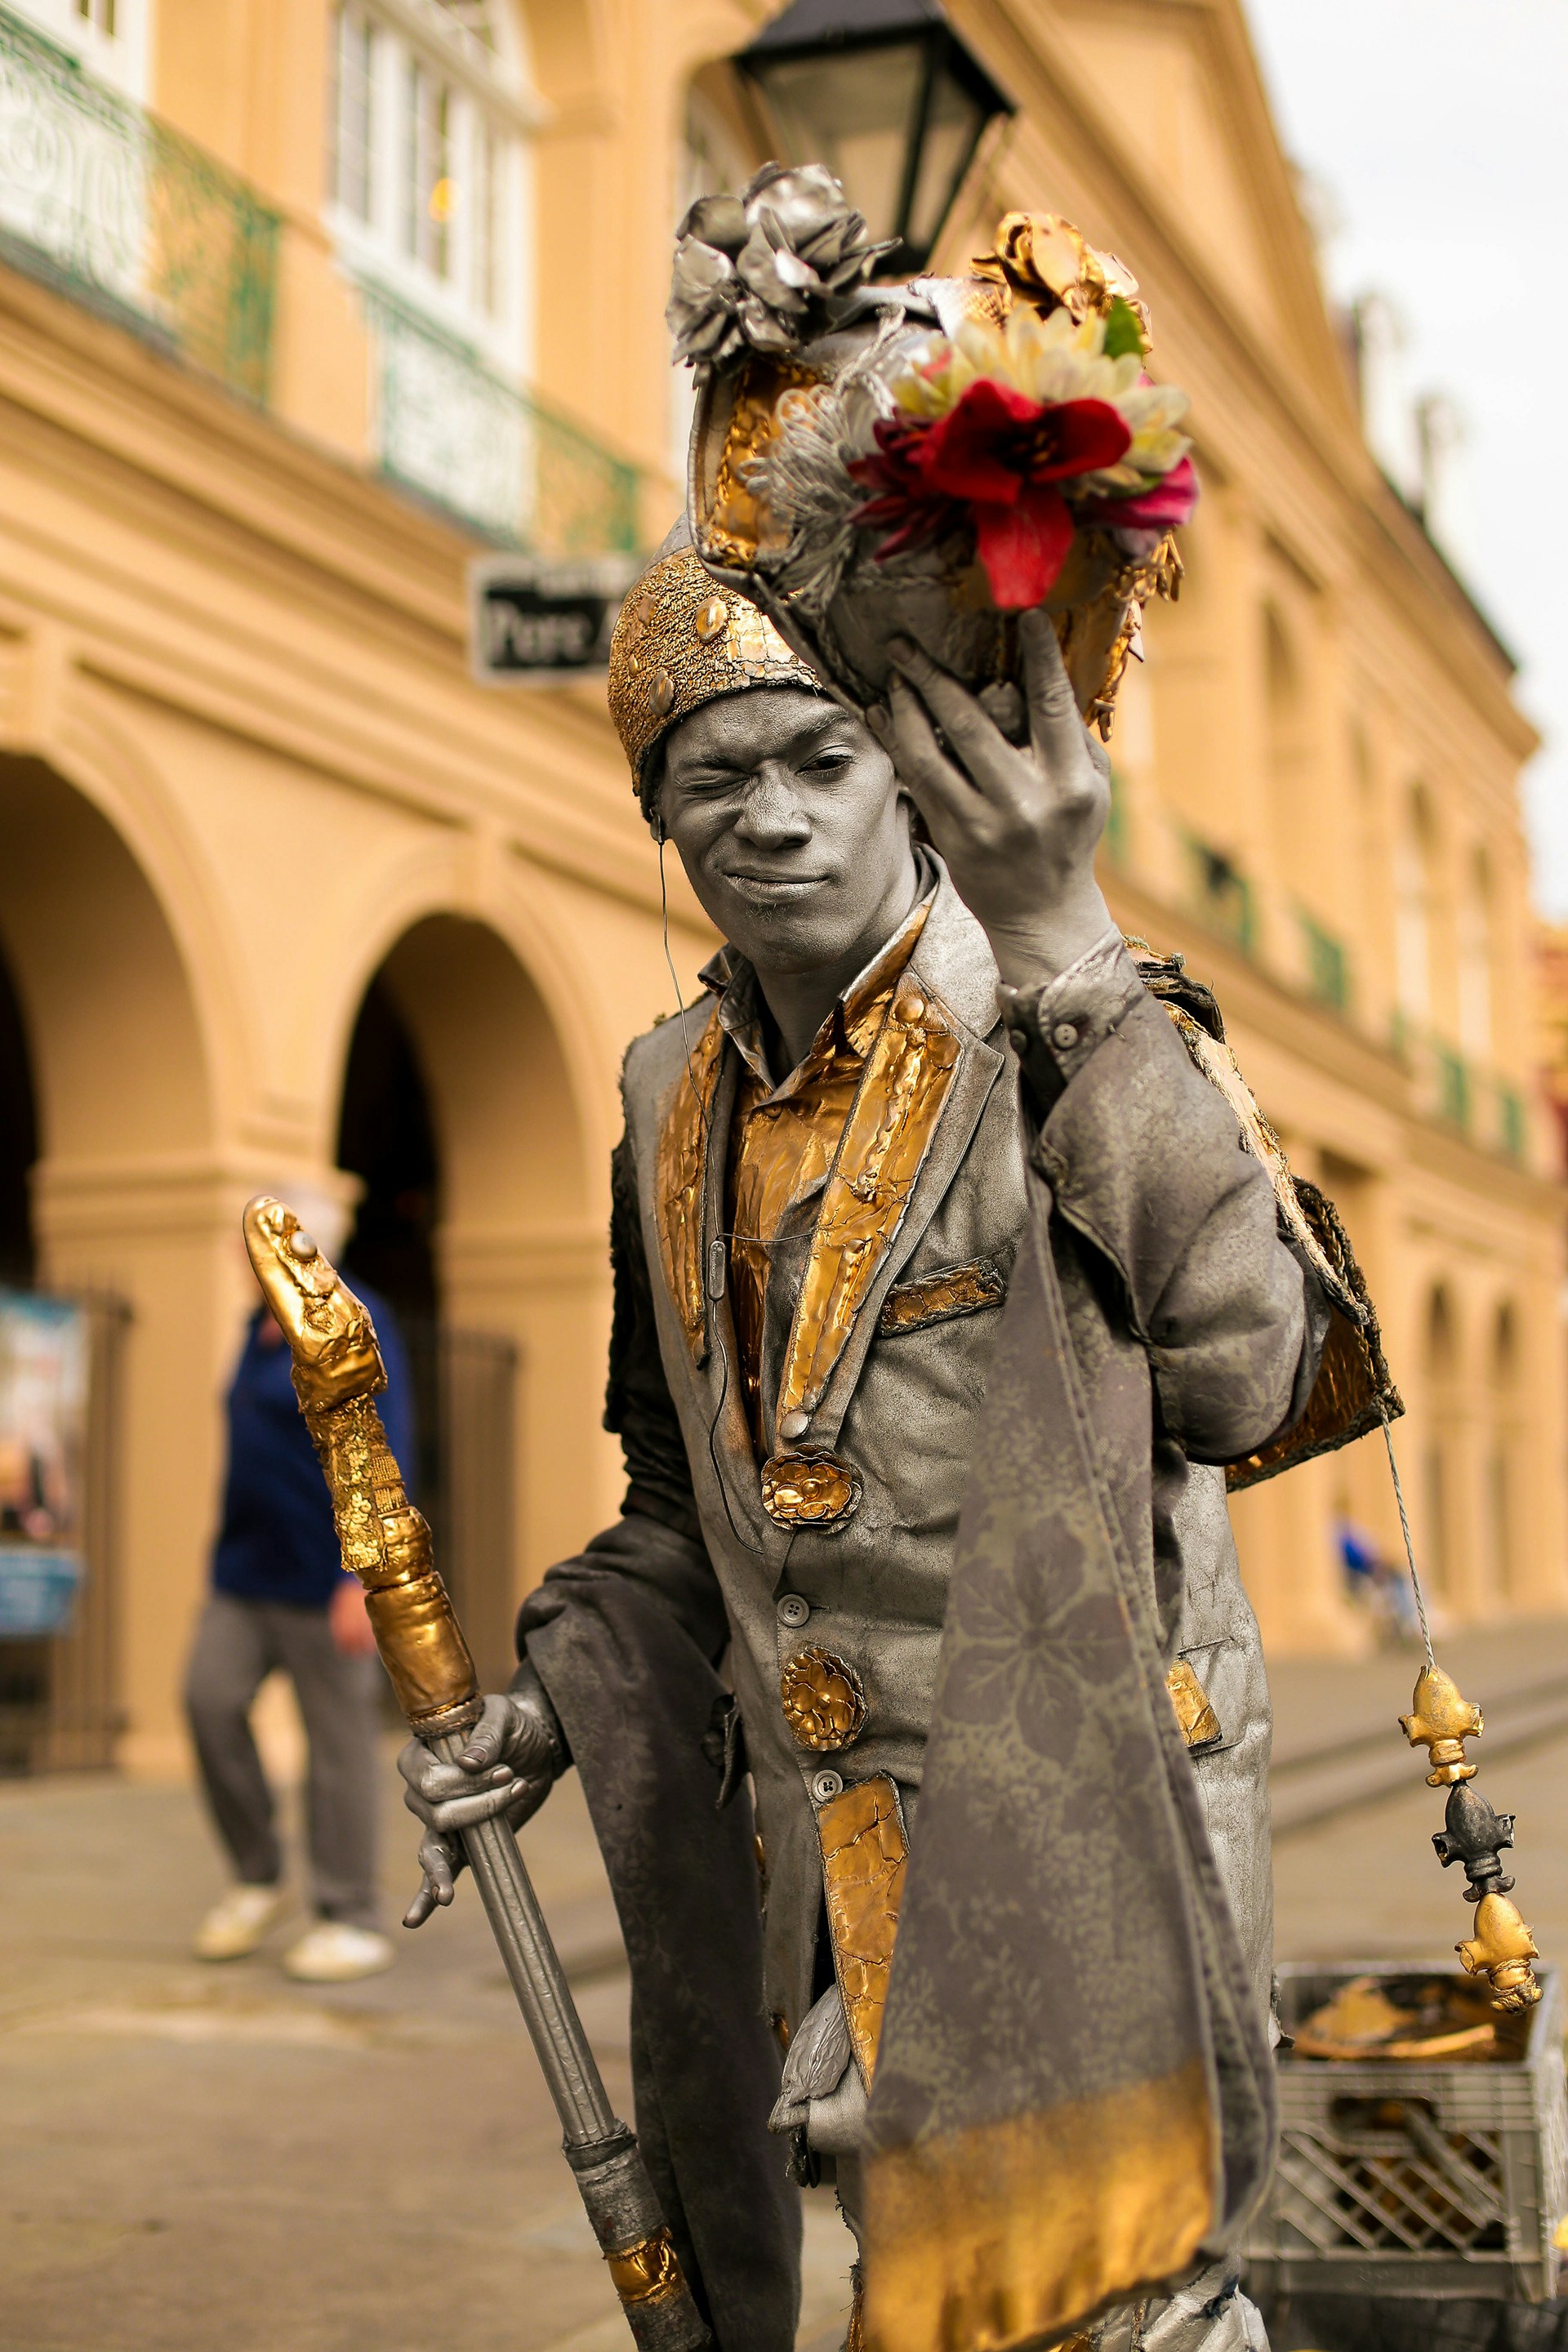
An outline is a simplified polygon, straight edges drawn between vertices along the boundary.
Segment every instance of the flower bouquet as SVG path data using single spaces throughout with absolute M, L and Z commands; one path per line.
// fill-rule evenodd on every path
M 1109 734 L 1114 697 L 1148 595 L 1174 593 L 1181 571 L 1172 531 L 1191 515 L 1198 487 L 1181 425 L 1186 396 L 1148 379 L 1149 322 L 1131 276 L 1055 215 L 1009 215 L 971 278 L 869 283 L 880 254 L 826 171 L 767 166 L 739 198 L 704 198 L 682 223 L 668 316 L 679 352 L 699 370 L 700 394 L 691 443 L 687 513 L 697 551 L 712 572 L 737 582 L 847 705 L 861 710 L 886 693 L 889 639 L 907 635 L 975 690 L 1010 734 L 1021 731 L 1016 614 L 1042 604 L 1051 613 L 1081 710 Z

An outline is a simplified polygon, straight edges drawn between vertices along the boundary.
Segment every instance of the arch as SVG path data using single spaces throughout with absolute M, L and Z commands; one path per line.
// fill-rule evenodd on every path
M 217 1465 L 217 1398 L 227 1337 L 219 1300 L 237 1280 L 231 1193 L 214 1150 L 214 1087 L 195 982 L 165 896 L 126 830 L 58 768 L 35 756 L 0 754 L 0 948 L 15 988 L 37 1126 L 29 1201 L 37 1276 L 47 1287 L 110 1295 L 131 1309 L 122 1381 L 93 1387 L 91 1456 L 96 1466 L 84 1533 L 89 1571 L 73 1633 L 50 1645 L 50 1740 L 102 1761 L 132 1693 L 155 1721 L 160 1711 L 147 1694 L 173 1690 L 200 1580 Z M 94 1312 L 94 1365 L 109 1362 L 119 1318 L 106 1310 Z
M 574 1550 L 616 1509 L 619 1460 L 600 1430 L 609 1300 L 598 1129 L 580 1101 L 581 1062 L 531 970 L 494 919 L 446 908 L 423 910 L 397 932 L 361 985 L 361 999 L 383 1000 L 412 1050 L 433 1130 L 434 1264 L 444 1363 L 466 1378 L 503 1342 L 514 1352 L 518 1374 L 459 1406 L 443 1388 L 451 1433 L 464 1497 L 444 1511 L 444 1527 L 457 1551 L 458 1583 L 480 1650 L 499 1668 L 518 1601 L 550 1561 Z M 490 1567 L 475 1569 L 481 1517 Z M 477 1414 L 491 1433 L 477 1451 L 471 1425 Z
M 381 977 L 414 1042 L 435 1111 L 444 1165 L 442 1222 L 461 1228 L 510 1226 L 521 1220 L 535 1230 L 569 1226 L 582 1213 L 589 1180 L 584 1141 L 563 1046 L 537 988 L 506 940 L 485 922 L 449 913 L 431 913 L 405 931 L 382 963 Z
M 197 1150 L 211 1140 L 214 1111 L 208 1063 L 193 983 L 163 906 L 123 836 L 95 804 L 40 760 L 0 756 L 0 836 L 7 845 L 0 867 L 0 928 L 32 1048 L 41 1150 L 52 1160 L 78 1162 Z

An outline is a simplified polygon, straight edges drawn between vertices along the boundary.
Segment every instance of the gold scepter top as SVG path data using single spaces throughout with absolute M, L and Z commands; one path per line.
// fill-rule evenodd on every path
M 276 1198 L 260 1195 L 249 1202 L 243 1217 L 244 1240 L 264 1298 L 291 1349 L 293 1384 L 326 1477 L 343 1561 L 365 1589 L 368 1614 L 381 1655 L 412 1731 L 427 1739 L 464 1729 L 479 1718 L 481 1703 L 472 1660 L 434 1561 L 429 1527 L 409 1500 L 373 1398 L 386 1387 L 385 1372 L 370 1313 L 339 1276 L 294 1213 Z

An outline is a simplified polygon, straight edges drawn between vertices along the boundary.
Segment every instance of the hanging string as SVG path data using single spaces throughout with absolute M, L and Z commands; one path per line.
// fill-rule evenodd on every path
M 1385 1406 L 1379 1399 L 1379 1411 L 1397 1506 L 1410 1578 L 1428 1668 L 1435 1670 L 1436 1664 L 1421 1580 L 1416 1568 L 1408 1516 L 1392 1440 L 1391 1428 Z

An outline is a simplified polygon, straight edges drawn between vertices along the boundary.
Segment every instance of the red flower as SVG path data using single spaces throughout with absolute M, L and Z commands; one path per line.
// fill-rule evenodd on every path
M 877 494 L 854 512 L 853 521 L 893 525 L 879 551 L 879 561 L 929 540 L 950 521 L 954 503 L 966 507 L 994 602 L 1000 609 L 1026 609 L 1041 603 L 1061 572 L 1075 527 L 1058 482 L 1118 463 L 1131 439 L 1120 414 L 1107 403 L 1087 399 L 1044 405 L 991 379 L 972 383 L 948 415 L 931 424 L 888 420 L 877 425 L 878 453 L 851 466 L 853 477 Z

